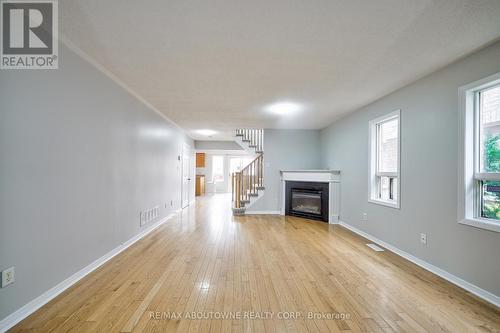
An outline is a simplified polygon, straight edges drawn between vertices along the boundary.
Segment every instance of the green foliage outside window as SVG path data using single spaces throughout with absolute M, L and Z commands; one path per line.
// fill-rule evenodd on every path
M 496 191 L 500 188 L 500 182 L 494 181 L 484 181 L 482 184 L 483 199 L 482 216 L 487 218 L 500 219 L 500 191 Z M 500 139 L 500 135 L 489 135 L 484 142 L 484 172 L 500 172 L 500 148 L 499 143 Z

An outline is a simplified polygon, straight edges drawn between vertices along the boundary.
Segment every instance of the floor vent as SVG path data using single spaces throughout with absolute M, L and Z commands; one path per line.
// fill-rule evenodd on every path
M 380 247 L 375 244 L 371 243 L 367 244 L 365 244 L 373 250 L 379 252 L 385 251 L 384 250 L 384 249 Z

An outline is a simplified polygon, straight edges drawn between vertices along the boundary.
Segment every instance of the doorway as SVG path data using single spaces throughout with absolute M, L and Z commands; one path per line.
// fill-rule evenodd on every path
M 184 143 L 182 153 L 182 173 L 181 202 L 181 208 L 184 208 L 188 206 L 190 201 L 191 175 L 191 165 L 190 167 L 191 161 L 191 150 L 190 146 Z

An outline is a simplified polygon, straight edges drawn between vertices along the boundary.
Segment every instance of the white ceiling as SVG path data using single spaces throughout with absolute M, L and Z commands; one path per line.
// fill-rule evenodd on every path
M 238 127 L 319 129 L 326 126 L 343 115 L 369 103 L 499 38 L 500 34 L 500 0 L 295 0 L 216 0 L 212 1 L 174 0 L 125 1 L 121 0 L 59 0 L 60 33 L 136 93 L 187 131 L 193 138 L 204 139 L 192 131 L 198 129 L 213 129 L 219 131 L 215 139 L 225 138 L 228 131 Z M 294 101 L 304 105 L 304 110 L 292 116 L 276 116 L 264 112 L 265 106 L 278 101 Z

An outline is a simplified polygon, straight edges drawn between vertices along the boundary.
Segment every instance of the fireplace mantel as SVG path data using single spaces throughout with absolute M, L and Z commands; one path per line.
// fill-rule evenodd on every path
M 305 181 L 328 182 L 340 182 L 340 170 L 280 170 L 281 176 L 282 181 Z
M 280 170 L 282 186 L 281 199 L 281 214 L 285 216 L 286 185 L 286 181 L 320 182 L 329 182 L 329 224 L 337 224 L 339 220 L 340 198 L 340 170 Z

